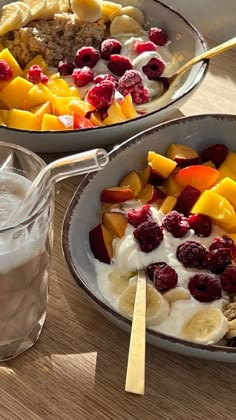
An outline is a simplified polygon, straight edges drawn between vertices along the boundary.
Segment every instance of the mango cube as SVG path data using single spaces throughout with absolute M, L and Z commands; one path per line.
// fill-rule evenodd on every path
M 32 83 L 19 76 L 16 77 L 16 78 L 11 81 L 10 82 L 0 93 L 0 98 L 6 105 L 9 109 L 24 109 L 24 101 L 33 85 Z
M 44 131 L 49 131 L 68 130 L 73 129 L 73 123 L 70 124 L 72 125 L 67 125 L 63 123 L 63 119 L 60 119 L 60 117 L 48 114 L 44 114 L 42 119 L 41 130 Z
M 44 59 L 41 55 L 37 55 L 31 60 L 30 60 L 24 69 L 23 73 L 23 77 L 27 77 L 28 69 L 34 65 L 39 65 L 42 69 L 43 73 L 46 74 L 48 73 L 48 66 Z
M 10 112 L 9 110 L 1 109 L 0 112 L 0 116 L 4 123 L 5 124 L 7 125 L 8 121 L 9 112 Z
M 119 122 L 126 121 L 127 119 L 127 118 L 118 102 L 113 102 L 109 107 L 107 111 L 108 116 L 104 119 L 103 124 L 106 125 L 113 124 Z
M 44 84 L 40 83 L 38 84 L 32 85 L 31 89 L 29 90 L 24 102 L 24 109 L 28 110 L 46 102 L 51 100 L 53 98 L 53 94 L 52 93 Z
M 133 103 L 131 94 L 128 94 L 128 95 L 124 97 L 124 99 L 120 102 L 120 106 L 122 111 L 126 117 L 128 119 L 132 119 L 137 117 L 138 115 L 135 108 Z
M 171 174 L 177 165 L 177 163 L 170 159 L 165 157 L 165 156 L 158 154 L 152 151 L 151 150 L 148 154 L 148 162 L 154 172 L 161 176 L 161 177 L 166 178 Z
M 191 210 L 191 213 L 195 214 L 200 213 L 204 214 L 210 217 L 213 221 L 216 224 L 226 231 L 232 231 L 230 232 L 236 231 L 236 216 L 235 211 L 233 207 L 227 199 L 211 190 L 205 190 L 201 195 Z
M 236 182 L 231 179 L 232 178 L 227 177 L 215 185 L 212 189 L 212 191 L 226 198 L 233 206 L 236 210 Z
M 235 182 L 236 180 L 236 174 L 233 173 L 228 167 L 223 164 L 222 164 L 219 169 L 219 176 L 218 181 L 220 181 L 227 177 L 228 177 L 234 180 Z
M 11 109 L 9 112 L 8 119 L 7 123 L 8 127 L 20 129 L 31 130 L 40 130 L 41 125 L 36 116 L 33 114 L 31 112 L 17 109 Z
M 50 102 L 49 101 L 41 105 L 39 105 L 29 110 L 36 116 L 36 117 L 40 123 L 40 127 L 43 117 L 44 114 L 51 114 L 52 112 L 52 107 Z
M 23 74 L 23 70 L 21 68 L 18 63 L 8 49 L 7 47 L 0 52 L 0 60 L 2 60 L 6 61 L 13 71 L 13 78 L 20 76 Z
M 166 214 L 173 210 L 176 204 L 177 200 L 177 198 L 172 196 L 167 196 L 164 200 L 160 208 L 159 209 L 162 213 Z
M 47 86 L 51 91 L 51 92 L 57 96 L 62 97 L 66 97 L 71 96 L 71 92 L 69 84 L 63 79 L 62 78 L 58 78 L 56 79 L 52 79 L 48 81 Z
M 95 125 L 96 126 L 101 126 L 103 125 L 103 121 L 102 121 L 100 112 L 98 111 L 92 113 L 89 119 L 90 119 L 91 123 Z
M 222 179 L 227 176 L 231 178 L 236 181 L 236 153 L 234 152 L 229 152 L 229 153 L 226 158 L 220 166 L 219 168 L 220 174 L 220 179 Z

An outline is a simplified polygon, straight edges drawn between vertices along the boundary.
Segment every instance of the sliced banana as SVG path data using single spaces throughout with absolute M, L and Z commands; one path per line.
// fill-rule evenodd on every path
M 114 36 L 121 33 L 129 33 L 136 34 L 143 30 L 142 29 L 141 25 L 135 20 L 131 17 L 125 15 L 121 15 L 114 18 L 110 26 L 110 32 L 111 36 Z
M 167 301 L 163 297 L 151 284 L 147 284 L 146 295 L 146 318 L 147 326 L 152 326 L 157 325 L 161 323 L 168 317 L 169 313 L 169 305 Z M 137 285 L 133 284 L 128 286 L 121 295 L 119 301 L 119 309 L 121 313 L 131 318 L 133 314 L 136 291 Z
M 199 311 L 187 322 L 183 328 L 181 335 L 186 340 L 201 344 L 213 344 L 217 342 L 222 339 L 228 330 L 228 321 L 219 309 L 213 307 L 209 307 Z
M 16 3 L 12 3 L 6 5 L 1 8 L 0 15 L 0 36 L 2 36 L 8 32 L 11 31 L 18 29 L 21 25 L 22 19 L 22 14 L 20 8 L 19 8 L 14 4 Z
M 102 14 L 101 6 L 101 2 L 98 0 L 71 0 L 70 3 L 72 11 L 83 21 L 86 22 L 95 22 L 101 18 Z
M 47 5 L 47 0 L 24 0 L 24 3 L 28 5 L 30 7 L 31 15 L 31 20 L 35 20 L 39 18 L 43 13 L 46 9 Z
M 123 7 L 120 9 L 111 14 L 109 17 L 111 21 L 117 16 L 126 15 L 132 18 L 142 26 L 144 25 L 144 21 L 145 21 L 143 12 L 139 9 L 135 7 L 131 6 L 125 6 L 127 7 Z
M 229 321 L 229 330 L 236 330 L 236 319 L 231 320 L 233 321 Z
M 129 283 L 129 279 L 132 275 L 132 274 L 125 276 L 119 275 L 117 272 L 113 271 L 108 276 L 110 280 L 112 283 L 112 292 L 119 295 L 123 293 L 123 292 L 127 287 Z
M 111 15 L 115 13 L 121 9 L 122 7 L 121 5 L 110 1 L 102 1 L 101 5 L 101 9 L 102 17 L 109 20 Z
M 48 19 L 52 18 L 55 14 L 60 12 L 60 2 L 57 0 L 46 0 L 46 7 L 41 13 L 38 17 L 38 19 Z
M 14 6 L 16 7 L 20 10 L 21 14 L 21 24 L 15 29 L 19 29 L 20 27 L 24 27 L 31 19 L 32 18 L 31 11 L 30 7 L 25 3 L 20 1 L 18 1 L 12 4 L 16 5 Z
M 236 329 L 231 329 L 227 332 L 226 337 L 227 339 L 231 339 L 235 337 L 236 337 Z
M 163 297 L 170 303 L 172 303 L 178 300 L 187 300 L 191 298 L 191 295 L 189 291 L 181 287 L 175 287 L 175 288 L 168 291 L 163 294 Z

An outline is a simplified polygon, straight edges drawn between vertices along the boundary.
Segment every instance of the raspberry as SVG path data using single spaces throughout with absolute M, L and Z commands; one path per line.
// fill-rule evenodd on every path
M 160 292 L 165 292 L 176 287 L 178 280 L 178 276 L 175 270 L 170 266 L 166 264 L 164 266 L 162 262 L 162 266 L 159 266 L 158 263 L 154 269 L 153 282 L 157 290 L 162 291 Z
M 158 28 L 154 27 L 149 30 L 149 37 L 150 41 L 151 41 L 155 44 L 161 46 L 165 45 L 167 43 L 168 39 L 167 35 L 163 29 Z
M 133 209 L 129 211 L 127 215 L 128 221 L 129 223 L 135 227 L 148 220 L 151 218 L 151 213 L 150 206 L 149 204 L 147 204 L 141 207 L 141 209 Z
M 201 237 L 207 237 L 211 234 L 212 228 L 212 222 L 209 216 L 202 214 L 193 214 L 195 215 L 190 215 L 188 218 L 188 223 L 189 221 L 190 228 L 194 230 L 196 235 L 200 236 Z
M 115 54 L 111 55 L 109 64 L 108 62 L 108 67 L 111 72 L 118 76 L 122 76 L 125 72 L 127 70 L 133 69 L 132 68 L 132 64 L 129 58 L 125 56 Z
M 193 187 L 189 185 L 187 185 L 180 194 L 177 200 L 176 207 L 175 205 L 175 210 L 185 215 L 188 215 L 193 206 L 198 199 L 200 195 L 200 191 Z
M 229 152 L 228 147 L 223 144 L 216 144 L 212 146 L 210 146 L 202 152 L 202 160 L 205 162 L 210 160 L 211 161 L 215 164 L 216 167 L 219 167 L 221 164 L 226 158 Z
M 233 259 L 236 255 L 236 247 L 234 242 L 232 239 L 225 235 L 222 236 L 224 237 L 216 237 L 211 245 L 210 244 L 209 250 L 212 251 L 217 249 L 228 248 L 231 250 L 231 255 Z
M 99 54 L 97 50 L 93 47 L 81 47 L 77 52 L 75 58 L 75 63 L 78 68 L 83 68 L 81 67 L 87 66 L 91 68 L 95 66 L 99 59 Z
M 140 54 L 144 52 L 151 51 L 155 51 L 157 50 L 157 46 L 152 42 L 150 41 L 144 42 L 136 41 L 134 44 L 134 48 L 137 54 Z
M 154 281 L 154 273 L 156 269 L 158 269 L 162 268 L 167 265 L 165 262 L 156 262 L 158 263 L 153 263 L 149 265 L 146 267 L 146 271 L 147 275 L 151 281 Z
M 188 288 L 192 296 L 197 300 L 201 302 L 210 302 L 221 298 L 221 288 L 220 283 L 218 279 L 211 276 L 212 275 L 201 274 L 197 274 L 190 278 L 188 285 Z
M 113 82 L 117 88 L 118 84 L 118 80 L 115 77 L 110 74 L 101 74 L 96 76 L 95 76 L 93 80 L 94 84 L 99 83 L 105 80 L 109 80 Z
M 179 238 L 183 237 L 188 231 L 190 227 L 189 226 L 187 219 L 181 214 L 176 211 L 170 211 L 164 218 L 162 222 L 162 227 L 172 234 L 174 237 Z
M 142 77 L 141 73 L 135 70 L 127 70 L 120 79 L 119 82 L 118 87 L 118 91 L 124 96 L 128 96 L 126 95 L 131 94 L 133 102 L 136 104 L 141 104 L 147 102 L 149 99 L 149 92 L 147 88 L 143 85 L 142 81 Z
M 118 90 L 119 90 L 123 88 L 127 88 L 132 87 L 137 84 L 142 83 L 142 77 L 141 73 L 137 71 L 132 69 L 133 70 L 127 70 L 120 79 L 119 81 Z
M 120 42 L 118 40 L 110 38 L 103 41 L 100 46 L 100 53 L 102 58 L 106 60 L 109 60 L 111 55 L 118 54 L 120 54 L 122 46 Z
M 154 57 L 152 58 L 151 58 L 147 64 L 142 67 L 142 69 L 143 73 L 147 76 L 149 80 L 158 80 L 165 68 L 165 65 L 162 59 L 160 58 Z
M 12 69 L 5 60 L 0 60 L 0 81 L 7 81 L 12 79 L 13 75 L 13 71 Z
M 34 65 L 30 67 L 27 74 L 27 80 L 32 83 L 35 84 L 42 82 L 40 83 L 46 83 L 48 82 L 48 78 L 47 76 L 43 74 L 42 68 L 38 65 Z
M 236 293 L 236 266 L 230 264 L 221 275 L 220 278 L 221 284 L 224 291 L 231 295 Z
M 222 273 L 225 269 L 231 262 L 232 257 L 231 250 L 228 248 L 224 248 L 222 249 L 218 249 L 211 251 L 206 255 L 204 263 L 205 267 L 212 272 L 216 274 Z
M 186 242 L 182 244 L 177 247 L 176 255 L 178 259 L 185 267 L 190 268 L 203 268 L 204 266 L 204 262 L 207 251 L 206 247 L 199 243 L 200 242 L 190 241 L 186 241 Z
M 93 78 L 94 74 L 91 68 L 86 66 L 80 69 L 74 69 L 72 76 L 74 83 L 76 86 L 80 87 L 84 86 L 93 81 Z
M 140 247 L 142 251 L 148 253 L 157 248 L 160 244 L 163 239 L 163 235 L 162 230 L 156 222 L 151 221 L 147 221 L 142 223 L 133 231 L 133 234 L 135 238 L 139 243 Z
M 85 99 L 97 109 L 102 109 L 107 107 L 114 101 L 115 91 L 115 85 L 112 81 L 106 80 L 96 84 L 88 91 Z
M 63 60 L 59 62 L 58 66 L 58 70 L 60 74 L 60 75 L 65 76 L 70 75 L 72 74 L 75 67 L 73 63 L 68 61 L 69 60 Z

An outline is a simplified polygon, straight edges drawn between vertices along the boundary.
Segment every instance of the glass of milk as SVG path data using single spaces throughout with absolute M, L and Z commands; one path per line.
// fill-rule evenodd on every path
M 14 357 L 31 347 L 39 338 L 46 316 L 49 281 L 49 269 L 52 249 L 53 229 L 54 195 L 54 187 L 45 188 L 45 194 L 38 196 L 35 191 L 35 209 L 32 215 L 25 219 L 12 221 L 9 227 L 6 222 L 13 211 L 20 203 L 24 194 L 38 174 L 47 164 L 31 151 L 18 146 L 0 142 L 0 362 Z

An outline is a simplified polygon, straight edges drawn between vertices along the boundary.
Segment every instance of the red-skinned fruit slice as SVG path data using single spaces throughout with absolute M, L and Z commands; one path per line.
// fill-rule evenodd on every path
M 215 183 L 219 177 L 219 170 L 207 166 L 199 165 L 193 165 L 182 169 L 175 175 L 175 179 L 178 184 L 183 187 L 190 185 L 200 191 L 203 191 L 212 187 Z
M 153 195 L 151 199 L 151 200 L 148 201 L 148 204 L 157 203 L 162 201 L 166 198 L 166 194 L 157 187 L 154 187 Z
M 101 194 L 101 200 L 102 202 L 113 203 L 119 203 L 124 202 L 130 199 L 134 198 L 134 194 L 131 188 L 123 187 L 111 187 L 113 188 L 108 188 L 103 190 Z
M 95 257 L 96 258 L 100 261 L 109 264 L 111 258 L 113 254 L 112 243 L 113 237 L 111 233 L 106 227 L 101 224 L 99 224 L 89 232 L 89 241 L 91 249 Z
M 149 184 L 146 184 L 140 193 L 137 197 L 137 199 L 141 200 L 143 204 L 150 204 L 159 202 L 163 200 L 166 196 L 166 194 L 157 187 L 155 187 L 152 185 L 148 183 Z
M 179 166 L 184 167 L 198 164 L 199 160 L 199 156 L 197 152 L 193 149 L 187 146 L 179 144 L 171 144 L 168 149 L 167 153 L 167 157 L 170 159 L 174 160 Z
M 121 181 L 119 185 L 120 186 L 127 187 L 131 189 L 133 191 L 134 195 L 135 196 L 136 196 L 141 192 L 143 185 L 141 180 L 137 172 L 136 171 L 132 171 L 126 175 Z
M 128 222 L 126 217 L 124 214 L 117 212 L 104 212 L 102 218 L 102 224 L 116 237 L 122 238 L 124 236 L 126 228 Z
M 138 172 L 138 174 L 141 180 L 143 187 L 147 184 L 150 178 L 151 174 L 151 169 L 150 165 L 147 165 L 144 169 Z
M 176 205 L 175 206 L 175 210 L 182 214 L 187 215 L 191 212 L 190 211 L 194 205 L 197 201 L 200 195 L 200 191 L 193 187 L 189 185 L 187 185 L 180 194 L 177 199 Z

